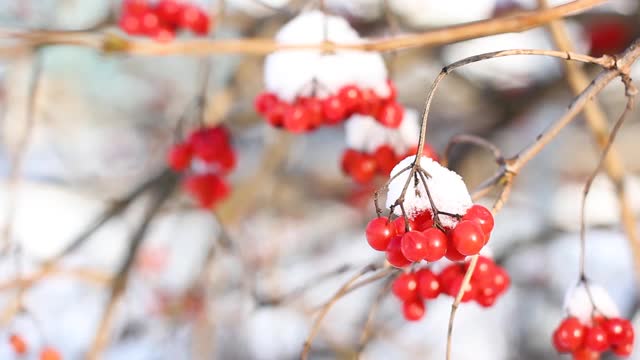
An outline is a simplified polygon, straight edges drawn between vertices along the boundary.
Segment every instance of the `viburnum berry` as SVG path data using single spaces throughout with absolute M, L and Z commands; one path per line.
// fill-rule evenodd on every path
M 271 110 L 279 101 L 276 95 L 272 93 L 268 92 L 262 92 L 255 98 L 254 105 L 255 109 L 259 114 L 264 115 L 268 114 Z
M 177 0 L 160 0 L 156 6 L 156 11 L 160 18 L 166 23 L 170 25 L 176 27 L 179 23 L 180 17 L 184 9 L 185 4 L 181 1 Z
M 418 291 L 419 296 L 424 299 L 434 299 L 440 294 L 441 290 L 441 286 L 437 276 L 430 270 L 425 268 L 420 270 L 416 272 L 416 275 Z
M 406 222 L 404 217 L 402 216 L 399 217 L 392 221 L 392 226 L 395 232 L 395 234 L 401 235 L 405 233 L 407 229 L 406 225 L 405 227 Z M 410 221 L 409 224 L 409 230 L 412 230 L 412 225 Z
M 402 235 L 397 235 L 392 238 L 386 251 L 386 256 L 387 260 L 391 265 L 395 267 L 400 268 L 410 265 L 411 261 L 407 259 L 402 252 L 401 247 L 401 243 Z
M 52 347 L 46 347 L 42 349 L 40 353 L 39 360 L 62 360 L 62 357 L 59 351 Z
M 394 151 L 392 147 L 388 145 L 384 145 L 377 148 L 374 153 L 374 157 L 376 160 L 379 170 L 383 175 L 388 176 L 391 172 L 391 171 L 397 163 L 397 159 L 395 155 Z
M 285 128 L 289 131 L 293 133 L 302 133 L 308 130 L 310 126 L 310 115 L 308 112 L 306 107 L 301 105 L 293 105 L 288 108 L 284 115 L 283 123 Z
M 479 224 L 487 239 L 488 240 L 490 234 L 494 226 L 494 219 L 492 213 L 485 207 L 481 205 L 475 204 L 468 209 L 466 213 L 462 218 L 462 220 L 469 220 L 474 221 Z
M 427 243 L 427 239 L 423 233 L 418 231 L 412 230 L 402 235 L 401 244 L 401 249 L 404 256 L 409 260 L 413 262 L 418 262 L 422 260 L 426 257 L 428 252 Z
M 147 0 L 124 0 L 122 3 L 122 12 L 133 15 L 141 15 L 149 10 L 149 5 Z
M 429 228 L 423 232 L 426 239 L 426 249 L 425 253 L 424 260 L 432 262 L 439 260 L 444 257 L 447 252 L 447 236 L 440 229 L 436 228 Z
M 360 105 L 357 112 L 364 115 L 368 115 L 377 118 L 381 108 L 381 101 L 378 95 L 371 89 L 362 89 L 361 94 L 362 99 Z
M 367 240 L 370 246 L 374 249 L 380 251 L 385 251 L 389 245 L 390 242 L 396 231 L 393 229 L 392 225 L 387 217 L 379 217 L 370 221 L 367 226 L 365 232 Z
M 607 334 L 607 338 L 612 345 L 617 345 L 629 343 L 633 343 L 634 339 L 634 330 L 631 324 L 628 320 L 620 318 L 611 318 L 604 321 L 602 325 Z
M 633 351 L 634 347 L 632 342 L 630 343 L 626 343 L 618 345 L 613 345 L 612 344 L 611 349 L 615 355 L 619 356 L 626 357 L 631 355 Z
M 383 125 L 391 128 L 395 128 L 399 127 L 402 121 L 404 114 L 404 110 L 398 103 L 392 102 L 388 102 L 381 108 L 376 118 Z
M 219 175 L 208 173 L 203 174 L 195 174 L 187 177 L 184 182 L 184 187 L 197 201 L 202 208 L 210 208 L 216 205 L 221 200 L 228 196 L 230 189 L 224 180 Z
M 442 289 L 448 294 L 453 297 L 456 297 L 460 291 L 464 280 L 464 276 L 457 276 L 446 286 Z M 465 287 L 463 295 L 461 299 L 462 302 L 468 302 L 475 299 L 476 293 L 475 289 L 472 283 L 470 283 Z
M 368 154 L 360 153 L 356 158 L 351 168 L 349 173 L 355 182 L 363 184 L 367 183 L 373 180 L 377 170 L 377 165 L 374 157 Z
M 579 349 L 583 344 L 585 336 L 585 328 L 576 317 L 568 317 L 561 322 L 554 332 L 552 338 L 555 349 L 560 353 L 573 352 Z
M 173 170 L 178 171 L 182 171 L 186 169 L 190 164 L 192 159 L 192 148 L 190 143 L 180 143 L 172 146 L 167 156 L 167 161 L 169 165 Z
M 403 304 L 403 314 L 406 320 L 411 321 L 418 321 L 425 315 L 426 309 L 424 302 L 420 299 L 415 299 L 413 300 L 405 301 Z
M 573 360 L 599 360 L 600 358 L 600 353 L 591 350 L 583 347 L 573 352 L 572 355 Z
M 314 129 L 322 125 L 324 121 L 323 114 L 323 106 L 321 101 L 316 98 L 311 97 L 309 98 L 305 98 L 301 100 L 302 105 L 306 108 L 308 115 L 308 121 L 310 129 Z
M 119 23 L 119 27 L 125 32 L 130 35 L 139 35 L 143 33 L 142 28 L 141 18 L 138 16 L 126 14 L 120 18 Z
M 27 353 L 28 349 L 27 343 L 26 342 L 23 337 L 17 334 L 11 334 L 9 337 L 9 342 L 11 346 L 14 353 L 18 355 L 23 355 Z
M 347 112 L 352 112 L 357 111 L 362 101 L 362 95 L 360 90 L 357 86 L 353 85 L 345 85 L 338 91 L 337 95 L 343 104 Z
M 202 9 L 194 5 L 189 4 L 184 6 L 179 16 L 178 21 L 178 25 L 183 28 L 191 30 L 194 33 L 200 35 L 205 35 L 209 32 L 210 22 L 209 18 L 206 12 Z
M 275 127 L 281 127 L 283 124 L 285 115 L 287 112 L 290 105 L 279 101 L 273 104 L 266 114 L 266 119 L 269 124 Z
M 337 124 L 344 120 L 344 119 L 347 114 L 347 110 L 346 106 L 339 96 L 330 96 L 323 100 L 323 112 L 326 124 L 333 125 Z
M 433 226 L 433 218 L 432 214 L 429 210 L 425 210 L 414 215 L 413 219 L 411 221 L 415 230 L 421 231 L 425 231 Z
M 415 273 L 403 273 L 394 280 L 392 287 L 392 293 L 401 300 L 405 301 L 409 301 L 418 298 L 418 279 Z
M 450 235 L 455 249 L 461 254 L 469 256 L 478 254 L 485 244 L 485 235 L 480 226 L 476 221 L 464 220 L 459 222 L 451 232 Z
M 447 237 L 447 250 L 445 256 L 448 259 L 452 261 L 461 261 L 465 259 L 466 255 L 460 253 L 456 248 L 453 242 L 453 240 L 451 236 L 451 232 L 450 231 Z
M 590 327 L 587 327 L 584 342 L 584 347 L 590 350 L 597 352 L 603 352 L 608 349 L 610 345 L 608 340 L 606 331 L 600 326 L 594 326 Z

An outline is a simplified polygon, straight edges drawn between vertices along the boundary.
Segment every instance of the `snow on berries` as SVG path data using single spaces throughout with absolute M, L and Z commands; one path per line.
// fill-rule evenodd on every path
M 345 126 L 347 148 L 343 153 L 341 161 L 342 171 L 358 183 L 368 183 L 373 180 L 376 175 L 388 176 L 395 165 L 403 158 L 416 154 L 418 143 L 419 128 L 417 114 L 414 110 L 406 110 L 400 126 L 395 130 L 382 125 L 370 116 L 356 114 L 350 117 Z M 434 149 L 425 143 L 423 154 L 437 161 L 438 157 Z
M 619 312 L 615 304 L 604 288 L 598 285 L 581 281 L 579 285 L 569 290 L 565 299 L 565 310 L 568 315 L 562 320 L 554 331 L 552 337 L 552 344 L 558 353 L 571 353 L 574 359 L 599 359 L 602 353 L 610 350 L 618 356 L 629 356 L 632 351 L 635 337 L 633 328 L 629 320 L 620 317 Z
M 209 31 L 211 21 L 206 11 L 200 7 L 194 4 L 179 0 L 161 0 L 156 2 L 152 2 L 148 0 L 123 0 L 121 15 L 119 22 L 119 27 L 129 35 L 147 36 L 155 39 L 159 41 L 170 41 L 175 37 L 175 33 L 180 30 L 187 30 L 192 32 L 197 35 L 206 35 Z
M 226 128 L 222 126 L 217 127 L 197 129 L 188 136 L 185 141 L 174 144 L 167 154 L 167 163 L 173 171 L 186 173 L 183 183 L 185 190 L 193 196 L 201 207 L 207 209 L 214 207 L 221 201 L 227 197 L 230 191 L 230 187 L 224 177 L 236 167 L 236 154 L 231 144 L 230 134 Z
M 394 281 L 391 288 L 392 292 L 403 304 L 402 308 L 405 319 L 412 321 L 420 320 L 426 312 L 426 301 L 434 299 L 441 295 L 455 297 L 459 290 L 469 263 L 453 263 L 443 268 L 437 275 L 432 269 L 425 267 L 418 270 L 401 274 Z M 471 281 L 462 298 L 463 302 L 474 301 L 484 307 L 489 307 L 495 304 L 497 298 L 505 292 L 510 284 L 510 279 L 506 271 L 494 262 L 491 258 L 480 256 L 477 265 L 477 271 L 473 274 Z
M 396 89 L 392 82 L 387 79 L 388 74 L 382 57 L 379 53 L 350 50 L 341 50 L 329 53 L 321 50 L 304 49 L 302 50 L 281 50 L 267 56 L 264 69 L 265 91 L 257 96 L 255 103 L 256 111 L 264 117 L 268 123 L 275 127 L 280 127 L 294 133 L 303 133 L 316 129 L 321 126 L 331 126 L 341 123 L 354 114 L 358 114 L 370 116 L 386 127 L 395 128 L 400 127 L 404 114 L 404 109 L 396 100 Z M 357 43 L 362 41 L 357 32 L 342 18 L 324 14 L 320 11 L 315 10 L 302 13 L 284 26 L 275 37 L 280 44 L 320 44 L 326 41 L 334 43 Z

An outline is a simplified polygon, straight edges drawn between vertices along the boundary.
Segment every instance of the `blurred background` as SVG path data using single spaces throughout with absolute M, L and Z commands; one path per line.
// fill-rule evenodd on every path
M 35 359 L 40 346 L 54 345 L 66 359 L 84 359 L 94 339 L 110 294 L 109 279 L 116 275 L 128 254 L 128 247 L 146 212 L 149 195 L 135 196 L 127 208 L 111 217 L 45 275 L 43 265 L 142 184 L 162 171 L 180 116 L 191 113 L 201 87 L 204 61 L 211 64 L 204 121 L 211 125 L 223 123 L 230 128 L 239 163 L 231 178 L 232 194 L 214 212 L 199 209 L 189 197 L 177 192 L 150 221 L 111 326 L 104 359 L 297 359 L 318 309 L 345 281 L 366 264 L 384 260 L 364 240 L 364 226 L 376 214 L 371 199 L 375 186 L 358 186 L 340 172 L 340 157 L 345 147 L 344 127 L 339 126 L 297 136 L 271 128 L 254 112 L 253 99 L 263 89 L 262 56 L 228 54 L 203 57 L 189 54 L 159 56 L 107 54 L 82 46 L 47 46 L 35 51 L 9 35 L 9 29 L 64 30 L 123 33 L 116 28 L 121 1 L 95 0 L 0 0 L 0 118 L 2 122 L 0 217 L 4 226 L 0 267 L 0 359 L 18 359 L 3 337 L 20 332 L 33 351 L 22 358 Z M 455 325 L 453 358 L 458 359 L 559 359 L 550 343 L 551 333 L 563 316 L 562 304 L 565 291 L 577 281 L 579 212 L 582 188 L 600 153 L 581 118 L 531 161 L 517 178 L 511 199 L 497 216 L 491 244 L 495 259 L 511 273 L 513 287 L 489 310 L 470 303 L 460 308 Z M 508 156 L 515 154 L 564 112 L 573 97 L 561 61 L 539 57 L 515 57 L 474 64 L 446 78 L 437 94 L 430 115 L 428 140 L 440 153 L 453 135 L 470 132 L 492 141 Z M 326 0 L 327 11 L 347 18 L 363 37 L 383 37 L 475 21 L 539 7 L 535 0 Z M 637 283 L 630 247 L 620 225 L 619 208 L 612 184 L 604 173 L 596 179 L 587 206 L 587 276 L 605 286 L 625 315 L 639 325 Z M 556 48 L 546 26 L 522 32 L 492 36 L 441 46 L 389 52 L 384 55 L 401 103 L 420 112 L 429 86 L 445 64 L 487 51 L 520 48 L 552 49 Z M 444 359 L 450 298 L 429 302 L 426 317 L 416 324 L 404 321 L 396 299 L 388 295 L 382 302 L 362 359 Z M 640 7 L 637 0 L 615 0 L 564 21 L 577 52 L 597 55 L 618 53 L 640 34 Z M 299 12 L 318 4 L 283 0 L 227 0 L 222 8 L 216 1 L 196 2 L 212 12 L 216 38 L 272 38 L 279 28 Z M 384 283 L 378 282 L 351 293 L 336 303 L 321 325 L 310 356 L 314 359 L 353 359 L 368 310 Z M 620 133 L 615 145 L 625 167 L 625 187 L 633 213 L 640 214 L 640 111 L 636 109 Z M 454 150 L 450 163 L 472 189 L 494 173 L 496 165 L 486 152 L 462 145 Z M 615 80 L 598 98 L 611 124 L 625 107 L 624 86 Z M 583 66 L 590 80 L 600 70 L 594 66 Z M 35 68 L 39 71 L 38 89 L 31 97 Z M 635 66 L 631 77 L 640 78 L 640 65 Z M 179 33 L 177 41 L 195 36 Z M 551 7 L 568 1 L 550 1 Z M 482 203 L 492 205 L 491 195 Z M 640 350 L 630 358 L 640 359 Z

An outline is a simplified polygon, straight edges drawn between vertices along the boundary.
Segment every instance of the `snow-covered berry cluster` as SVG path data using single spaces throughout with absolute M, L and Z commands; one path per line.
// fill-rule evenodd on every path
M 388 176 L 397 163 L 406 157 L 416 154 L 419 137 L 418 113 L 411 109 L 407 109 L 398 129 L 392 129 L 379 124 L 373 117 L 361 115 L 353 115 L 347 122 L 345 127 L 347 147 L 342 155 L 341 164 L 342 171 L 358 183 L 368 183 L 374 179 L 375 175 Z M 431 146 L 424 144 L 423 155 L 438 161 L 437 153 Z
M 296 133 L 308 132 L 323 125 L 336 125 L 346 120 L 354 114 L 370 116 L 384 126 L 397 128 L 402 121 L 404 109 L 396 100 L 396 88 L 390 80 L 382 57 L 379 53 L 350 50 L 341 50 L 332 52 L 310 49 L 288 49 L 275 52 L 266 57 L 264 69 L 265 91 L 257 96 L 255 103 L 257 112 L 264 116 L 271 125 Z M 319 44 L 324 42 L 341 43 L 357 43 L 363 41 L 345 19 L 314 10 L 300 14 L 284 26 L 276 35 L 276 41 L 284 45 Z
M 292 102 L 280 99 L 275 93 L 266 91 L 259 94 L 255 100 L 256 111 L 263 116 L 269 124 L 275 127 L 282 128 L 293 133 L 305 133 L 316 129 L 324 125 L 329 126 L 340 124 L 354 114 L 370 116 L 386 127 L 397 128 L 402 121 L 404 110 L 402 106 L 396 102 L 395 90 L 389 90 L 391 95 L 385 98 L 381 98 L 372 89 L 362 89 L 355 85 L 350 84 L 344 86 L 335 94 L 322 98 L 313 95 L 296 97 Z M 320 86 L 315 83 L 310 86 Z M 394 89 L 390 82 L 390 88 Z
M 209 31 L 211 21 L 206 11 L 198 6 L 184 1 L 176 0 L 161 0 L 155 3 L 145 0 L 124 0 L 122 4 L 121 16 L 119 22 L 119 27 L 128 34 L 151 37 L 159 41 L 170 41 L 175 37 L 175 33 L 180 30 L 188 30 L 198 35 L 206 35 Z
M 570 353 L 575 360 L 590 359 L 600 359 L 602 353 L 610 350 L 618 356 L 629 356 L 633 349 L 635 334 L 630 321 L 621 317 L 617 307 L 604 288 L 598 285 L 582 281 L 579 285 L 568 292 L 565 301 L 565 310 L 568 316 L 563 319 L 553 333 L 552 342 L 555 349 L 560 353 Z
M 404 273 L 395 279 L 392 285 L 392 292 L 403 304 L 403 316 L 410 321 L 416 321 L 422 318 L 426 311 L 425 302 L 436 298 L 441 295 L 456 296 L 461 287 L 463 278 L 469 264 L 454 263 L 446 267 L 438 274 L 426 267 L 414 272 Z M 489 257 L 480 256 L 469 286 L 465 291 L 461 301 L 465 302 L 473 300 L 484 307 L 489 307 L 494 304 L 498 296 L 504 293 L 510 284 L 510 279 L 506 271 L 496 264 Z
M 236 167 L 236 154 L 231 144 L 230 132 L 223 126 L 207 128 L 202 128 L 194 131 L 182 142 L 176 144 L 169 150 L 167 161 L 170 167 L 177 172 L 188 172 L 184 182 L 184 187 L 197 201 L 202 208 L 211 208 L 229 195 L 230 188 L 224 177 Z
M 9 337 L 8 342 L 11 347 L 14 354 L 20 357 L 24 356 L 29 352 L 29 348 L 25 339 L 20 335 L 13 332 Z M 40 360 L 62 360 L 62 356 L 58 350 L 50 346 L 46 346 L 41 349 L 38 358 Z
M 366 228 L 366 237 L 369 244 L 373 249 L 386 252 L 387 261 L 393 266 L 401 268 L 423 260 L 430 262 L 438 261 L 444 257 L 452 261 L 462 261 L 468 256 L 476 255 L 488 242 L 494 223 L 493 217 L 490 211 L 481 205 L 472 205 L 465 214 L 460 216 L 460 221 L 450 228 L 444 227 L 435 221 L 431 210 L 427 209 L 410 218 L 407 225 L 403 216 L 392 221 L 383 216 L 371 220 Z

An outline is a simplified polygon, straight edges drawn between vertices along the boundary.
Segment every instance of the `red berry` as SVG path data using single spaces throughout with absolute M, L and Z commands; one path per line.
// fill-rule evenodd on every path
M 364 115 L 368 115 L 377 118 L 379 113 L 381 109 L 382 104 L 380 99 L 378 95 L 371 89 L 362 89 L 361 94 L 362 100 L 357 112 Z
M 156 41 L 161 42 L 168 42 L 172 41 L 175 37 L 175 33 L 174 30 L 164 25 L 162 25 L 156 28 L 155 29 L 155 30 L 148 34 L 149 36 L 153 37 Z
M 404 110 L 398 103 L 394 102 L 389 102 L 382 106 L 382 107 L 376 118 L 381 124 L 387 127 L 391 128 L 395 128 L 399 127 L 402 121 L 404 114 Z
M 483 292 L 478 292 L 475 299 L 477 303 L 483 307 L 489 307 L 493 306 L 493 305 L 497 299 L 497 295 L 490 295 L 486 294 Z
M 161 26 L 160 20 L 157 14 L 153 11 L 150 10 L 141 15 L 141 32 L 146 35 L 152 36 L 156 34 L 158 30 Z
M 416 274 L 417 281 L 418 287 L 418 293 L 422 299 L 435 299 L 439 295 L 441 291 L 441 287 L 438 278 L 431 270 L 427 269 L 420 269 Z
M 347 112 L 352 112 L 357 110 L 360 105 L 362 101 L 362 95 L 360 90 L 357 86 L 353 85 L 345 85 L 338 91 L 337 95 L 340 99 L 344 105 Z
M 494 226 L 494 221 L 492 213 L 485 207 L 481 205 L 474 205 L 468 209 L 462 220 L 469 220 L 474 221 L 478 223 L 482 229 L 488 240 L 490 234 Z
M 377 170 L 377 165 L 375 160 L 373 156 L 364 153 L 360 153 L 353 165 L 350 172 L 351 177 L 357 182 L 361 184 L 365 184 L 373 180 Z
M 409 260 L 413 262 L 418 262 L 424 259 L 427 254 L 427 240 L 423 233 L 418 231 L 412 230 L 402 235 L 401 246 L 402 252 L 405 257 Z
M 403 302 L 403 314 L 406 320 L 411 321 L 415 321 L 419 320 L 424 316 L 426 309 L 423 301 L 419 299 L 412 300 Z
M 138 16 L 126 14 L 120 18 L 119 22 L 119 26 L 122 30 L 128 34 L 133 35 L 139 35 L 143 33 L 142 29 L 141 18 Z
M 445 289 L 447 294 L 455 298 L 458 294 L 461 288 L 462 284 L 464 280 L 464 274 L 456 277 L 449 283 L 449 286 Z M 476 290 L 473 285 L 474 284 L 469 283 L 465 288 L 463 295 L 461 299 L 462 302 L 468 302 L 476 298 Z
M 411 264 L 410 260 L 406 259 L 401 250 L 401 243 L 402 235 L 397 235 L 392 238 L 386 251 L 386 257 L 388 262 L 394 267 L 401 268 Z
M 634 347 L 632 342 L 630 343 L 625 343 L 617 345 L 612 345 L 611 349 L 615 354 L 619 356 L 626 357 L 630 356 L 633 351 Z
M 61 360 L 62 358 L 61 354 L 55 349 L 51 347 L 46 347 L 41 351 L 39 359 L 42 360 Z
M 412 273 L 403 273 L 394 280 L 392 287 L 392 293 L 401 300 L 406 301 L 412 300 L 418 298 L 418 284 L 416 274 Z
M 28 346 L 27 346 L 26 342 L 22 336 L 15 334 L 11 334 L 9 338 L 9 341 L 12 348 L 15 354 L 22 355 L 26 354 L 28 350 Z
M 484 245 L 485 243 L 485 236 L 480 225 L 474 221 L 464 220 L 459 222 L 451 232 L 450 236 L 455 249 L 461 254 L 469 256 L 478 254 Z
M 210 22 L 209 18 L 207 13 L 198 7 L 193 5 L 185 5 L 180 13 L 178 21 L 179 26 L 186 29 L 190 30 L 194 33 L 198 35 L 205 35 L 209 32 Z
M 147 0 L 124 0 L 122 3 L 122 12 L 126 15 L 141 15 L 149 10 L 149 5 Z
M 591 55 L 596 56 L 601 56 L 605 54 L 614 55 L 624 50 L 630 43 L 633 39 L 633 28 L 621 21 L 611 20 L 605 20 L 588 25 L 588 29 L 591 45 Z
M 285 116 L 290 106 L 289 104 L 279 101 L 274 104 L 271 107 L 266 113 L 266 118 L 267 122 L 273 126 L 277 127 L 281 127 L 283 124 Z
M 604 321 L 602 325 L 607 334 L 608 340 L 612 345 L 616 345 L 629 343 L 633 343 L 634 339 L 634 330 L 631 324 L 628 320 L 620 318 L 612 318 Z
M 558 327 L 554 332 L 553 337 L 553 344 L 557 351 L 561 353 L 568 352 L 573 352 L 579 349 L 583 343 L 585 335 L 585 328 L 576 317 L 568 317 L 562 321 Z
M 390 242 L 395 233 L 393 230 L 392 226 L 387 217 L 379 217 L 370 221 L 367 226 L 365 231 L 367 240 L 370 246 L 374 249 L 380 251 L 385 251 L 389 245 Z
M 183 171 L 190 165 L 192 157 L 192 146 L 188 143 L 179 143 L 172 146 L 168 153 L 167 160 L 168 164 L 173 170 L 178 171 Z
M 439 260 L 446 255 L 447 251 L 447 237 L 442 231 L 437 228 L 432 227 L 424 231 L 423 233 L 426 238 L 426 254 L 424 260 L 431 262 Z
M 378 147 L 374 153 L 374 157 L 377 163 L 379 172 L 384 176 L 388 176 L 398 161 L 396 157 L 393 149 L 388 145 L 383 145 Z
M 229 141 L 230 137 L 228 130 L 223 126 L 201 128 L 191 134 L 188 141 L 191 144 L 194 156 L 208 164 L 220 164 L 220 155 L 226 151 L 229 151 L 231 145 Z
M 308 121 L 311 129 L 317 128 L 317 127 L 321 126 L 324 120 L 323 113 L 323 109 L 322 102 L 316 98 L 305 98 L 300 101 L 306 107 L 308 114 L 309 119 Z
M 197 201 L 200 207 L 207 209 L 214 207 L 217 203 L 226 197 L 230 191 L 229 187 L 220 176 L 213 174 L 202 174 L 200 175 L 192 175 L 186 178 L 184 182 L 184 186 L 187 192 L 189 192 Z
M 226 174 L 235 168 L 237 161 L 236 152 L 230 147 L 226 147 L 220 152 L 218 160 L 222 173 Z
M 595 352 L 602 352 L 606 351 L 609 347 L 609 342 L 607 338 L 607 333 L 602 327 L 598 326 L 591 327 L 587 327 L 584 341 L 584 345 L 586 348 Z
M 447 237 L 447 250 L 445 256 L 448 259 L 452 261 L 461 261 L 465 259 L 466 255 L 461 254 L 455 247 L 451 236 L 451 232 L 450 231 Z
M 184 3 L 178 0 L 160 0 L 156 6 L 156 11 L 158 15 L 164 23 L 170 24 L 172 26 L 176 26 L 180 19 L 181 14 L 185 5 Z
M 496 266 L 494 262 L 490 258 L 483 256 L 479 256 L 478 260 L 476 264 L 475 270 L 472 276 L 472 280 L 477 282 L 483 286 L 489 285 L 493 285 L 495 276 L 497 275 Z
M 306 107 L 296 104 L 297 105 L 290 106 L 284 115 L 284 119 L 283 123 L 285 128 L 289 131 L 293 133 L 302 133 L 308 130 L 310 126 L 310 119 L 309 114 Z
M 580 348 L 572 353 L 572 356 L 573 360 L 599 360 L 601 355 L 597 352 L 595 352 L 585 348 Z
M 266 115 L 279 101 L 276 95 L 272 93 L 268 92 L 262 92 L 255 98 L 254 105 L 256 112 L 262 115 Z
M 392 226 L 395 232 L 395 234 L 399 234 L 400 235 L 405 233 L 406 232 L 405 219 L 403 216 L 401 216 L 392 221 Z M 412 223 L 413 222 L 409 221 L 409 231 L 414 229 L 413 228 Z
M 334 125 L 339 123 L 343 121 L 347 115 L 347 110 L 345 105 L 343 101 L 337 96 L 330 96 L 322 101 L 323 108 L 323 112 L 326 123 L 330 125 Z
M 341 170 L 346 174 L 350 174 L 352 168 L 355 162 L 359 160 L 356 159 L 360 156 L 360 153 L 354 149 L 348 148 L 343 152 L 341 160 Z
M 493 276 L 493 283 L 492 285 L 498 294 L 503 293 L 510 285 L 510 278 L 507 272 L 502 268 L 496 265 L 495 272 Z

